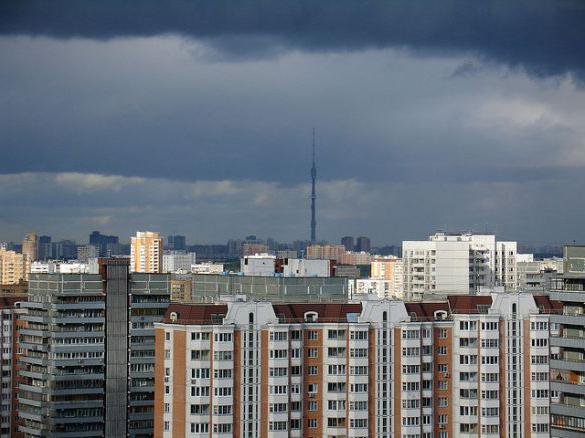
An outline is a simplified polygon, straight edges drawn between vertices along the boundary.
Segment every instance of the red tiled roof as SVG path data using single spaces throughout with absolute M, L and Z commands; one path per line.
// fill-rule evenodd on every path
M 406 302 L 405 305 L 407 311 L 410 316 L 413 312 L 419 320 L 431 320 L 435 318 L 435 311 L 444 311 L 449 313 L 449 307 L 447 301 L 438 301 L 436 302 Z
M 27 296 L 25 295 L 21 296 L 17 295 L 13 296 L 0 296 L 0 309 L 10 308 L 14 307 L 15 302 L 20 302 L 27 301 Z
M 352 313 L 360 314 L 362 310 L 361 304 L 357 303 L 293 303 L 289 304 L 273 304 L 274 311 L 277 316 L 282 317 L 286 320 L 303 320 L 305 312 L 315 312 L 319 315 L 317 322 L 347 322 L 347 314 Z
M 228 307 L 224 304 L 171 304 L 168 308 L 162 322 L 166 323 L 189 324 L 212 324 L 218 322 L 212 321 L 212 315 L 222 315 L 222 319 L 227 313 Z M 177 314 L 177 319 L 171 322 L 170 315 L 173 312 Z
M 563 306 L 562 302 L 550 300 L 549 296 L 543 295 L 534 295 L 535 303 L 536 301 L 537 306 L 544 308 L 544 313 L 558 313 L 563 310 Z
M 481 296 L 459 295 L 452 295 L 447 297 L 451 313 L 460 314 L 476 314 L 480 313 L 478 306 L 492 306 L 492 300 L 491 296 Z

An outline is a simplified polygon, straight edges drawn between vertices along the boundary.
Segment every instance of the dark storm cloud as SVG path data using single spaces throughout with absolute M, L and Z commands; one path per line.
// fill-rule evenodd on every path
M 0 3 L 0 33 L 7 35 L 43 35 L 60 38 L 82 37 L 100 39 L 133 36 L 149 36 L 172 33 L 207 40 L 236 59 L 244 57 L 271 56 L 289 49 L 328 51 L 360 50 L 366 48 L 404 47 L 424 52 L 451 53 L 470 53 L 512 67 L 521 67 L 533 75 L 544 76 L 572 73 L 582 79 L 585 73 L 585 3 L 579 0 L 501 0 L 481 1 L 459 0 L 403 0 L 397 1 L 315 0 L 273 1 L 249 0 L 174 1 L 148 0 L 129 2 L 114 0 L 47 0 L 26 1 L 5 1 Z

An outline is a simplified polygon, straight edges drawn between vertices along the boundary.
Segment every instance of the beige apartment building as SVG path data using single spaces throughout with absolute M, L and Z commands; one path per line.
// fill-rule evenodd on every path
M 28 280 L 28 275 L 30 264 L 30 260 L 23 254 L 18 253 L 14 251 L 11 251 L 0 248 L 0 284 L 5 285 L 10 285 L 17 284 L 24 280 Z
M 135 236 L 131 237 L 131 249 L 130 272 L 153 273 L 162 273 L 163 261 L 163 240 L 158 232 L 142 232 L 138 231 Z

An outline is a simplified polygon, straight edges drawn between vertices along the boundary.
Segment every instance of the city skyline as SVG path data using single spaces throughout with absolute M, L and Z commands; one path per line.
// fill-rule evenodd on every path
M 481 8 L 469 2 L 420 2 L 420 9 L 409 2 L 394 2 L 390 5 L 348 2 L 266 4 L 251 0 L 242 2 L 234 14 L 221 3 L 194 6 L 186 2 L 155 15 L 150 1 L 128 7 L 108 1 L 86 8 L 84 2 L 59 1 L 60 8 L 43 8 L 43 2 L 6 4 L 0 12 L 0 51 L 5 62 L 0 74 L 0 91 L 5 103 L 0 110 L 0 153 L 0 226 L 4 238 L 13 240 L 35 228 L 51 235 L 82 236 L 87 229 L 103 228 L 123 237 L 139 229 L 178 230 L 201 241 L 217 242 L 255 230 L 286 240 L 308 239 L 311 126 L 319 130 L 319 238 L 335 242 L 340 235 L 367 233 L 375 242 L 396 242 L 419 237 L 437 229 L 489 229 L 506 239 L 559 243 L 585 240 L 582 208 L 570 200 L 580 198 L 585 160 L 582 122 L 585 106 L 583 48 L 585 10 L 580 2 L 484 2 Z

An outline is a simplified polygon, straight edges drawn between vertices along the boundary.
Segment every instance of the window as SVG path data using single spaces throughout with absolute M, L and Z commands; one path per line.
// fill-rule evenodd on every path
M 446 397 L 439 397 L 438 402 L 438 406 L 441 407 L 447 407 L 448 405 L 448 398 Z
M 230 333 L 215 333 L 214 338 L 215 342 L 231 342 L 232 340 L 232 334 Z
M 288 425 L 287 421 L 270 421 L 269 424 L 269 430 L 272 431 L 286 431 L 288 426 Z
M 317 348 L 308 348 L 307 351 L 307 357 L 312 358 L 316 358 L 318 354 L 317 351 L 318 351 Z
M 437 354 L 440 355 L 447 355 L 447 347 L 445 346 L 441 346 L 437 348 Z
M 317 428 L 317 419 L 308 419 L 307 424 L 308 428 Z
M 308 369 L 308 375 L 318 375 L 318 367 L 316 366 L 309 366 Z
M 532 426 L 532 431 L 538 433 L 544 433 L 548 432 L 549 428 L 549 427 L 548 423 L 533 423 Z
M 310 330 L 306 332 L 307 334 L 307 339 L 310 340 L 317 340 L 318 338 L 318 331 Z
M 273 341 L 287 341 L 288 337 L 288 332 L 284 332 L 280 331 L 282 332 L 270 332 L 270 340 Z
M 498 339 L 483 339 L 482 338 L 481 343 L 482 348 L 498 348 Z
M 534 347 L 544 347 L 548 346 L 548 339 L 540 338 L 531 339 L 531 345 Z
M 548 356 L 546 355 L 532 355 L 531 358 L 531 363 L 534 364 L 547 364 L 548 362 Z
M 191 423 L 191 433 L 209 433 L 209 423 Z
M 273 359 L 286 359 L 288 356 L 288 349 L 270 349 L 270 358 Z

